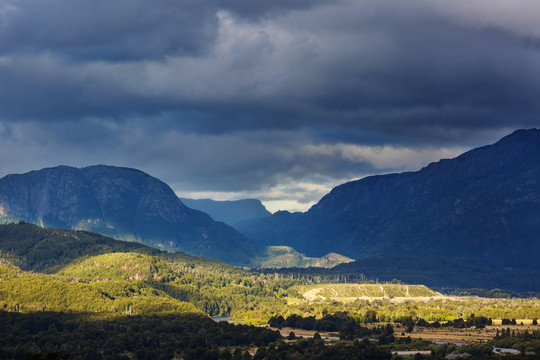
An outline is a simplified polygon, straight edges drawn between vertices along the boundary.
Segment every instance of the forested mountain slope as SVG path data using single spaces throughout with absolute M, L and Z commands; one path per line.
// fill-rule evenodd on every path
M 170 253 L 136 243 L 121 241 L 84 231 L 75 231 L 59 229 L 44 229 L 31 224 L 0 225 L 0 309 L 32 311 L 39 310 L 66 311 L 103 311 L 139 314 L 164 311 L 187 312 L 197 309 L 211 315 L 228 315 L 234 310 L 266 302 L 276 305 L 284 305 L 283 297 L 288 294 L 288 288 L 298 282 L 264 275 L 228 265 L 215 260 L 192 256 L 181 252 Z
M 150 255 L 191 268 L 199 267 L 203 271 L 211 271 L 223 273 L 234 273 L 243 272 L 243 270 L 216 260 L 193 256 L 182 252 L 170 253 L 135 242 L 122 241 L 87 231 L 76 231 L 61 229 L 42 228 L 32 224 L 24 223 L 0 225 L 0 258 L 24 270 L 29 270 L 47 273 L 52 273 L 78 260 L 100 255 L 119 253 L 134 253 Z
M 432 163 L 420 171 L 369 177 L 341 185 L 335 188 L 306 213 L 293 213 L 279 212 L 268 218 L 252 222 L 240 230 L 248 237 L 262 244 L 283 245 L 291 246 L 309 256 L 318 256 L 334 251 L 357 259 L 377 255 L 400 255 L 469 258 L 501 266 L 540 269 L 540 130 L 518 130 L 494 144 L 469 151 L 456 158 Z
M 231 227 L 213 220 L 207 214 L 189 208 L 182 203 L 170 187 L 161 181 L 138 170 L 99 165 L 80 169 L 64 166 L 49 168 L 18 175 L 8 175 L 0 180 L 0 222 L 4 223 L 21 220 L 47 227 L 62 228 L 93 231 L 120 239 L 139 242 L 163 249 L 172 250 L 181 250 L 191 254 L 214 258 L 234 264 L 244 265 L 263 250 L 262 246 L 252 243 Z

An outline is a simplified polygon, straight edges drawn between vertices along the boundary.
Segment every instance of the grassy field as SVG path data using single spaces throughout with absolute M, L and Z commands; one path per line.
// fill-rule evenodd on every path
M 437 328 L 439 329 L 420 327 L 415 327 L 412 332 L 404 332 L 405 328 L 394 323 L 390 323 L 394 326 L 395 334 L 396 338 L 409 337 L 413 339 L 421 339 L 436 342 L 463 343 L 484 343 L 494 338 L 498 329 L 500 331 L 509 327 L 511 331 L 522 332 L 526 330 L 530 332 L 540 329 L 538 326 L 525 325 L 521 326 L 504 326 L 498 325 L 488 326 L 483 329 L 467 328 L 469 329 L 445 328 Z M 284 328 L 280 329 L 274 328 L 270 328 L 273 330 L 279 330 L 282 336 L 287 337 L 291 331 L 296 335 L 309 338 L 319 331 L 313 330 L 307 330 L 292 328 Z M 324 332 L 319 332 L 323 339 L 330 341 L 335 341 L 339 339 L 339 333 L 333 332 Z M 381 323 L 370 325 L 363 325 L 368 327 L 381 326 Z
M 404 328 L 396 328 L 396 333 L 398 337 L 410 336 L 412 338 L 419 338 L 436 342 L 476 343 L 487 342 L 495 337 L 497 330 L 501 331 L 508 328 L 512 331 L 521 332 L 527 331 L 531 332 L 539 329 L 539 326 L 524 325 L 512 326 L 492 325 L 483 329 L 467 328 L 469 329 L 441 328 L 437 329 L 431 328 L 416 327 L 413 331 L 404 335 L 399 335 Z
M 397 298 L 427 298 L 440 297 L 442 295 L 422 285 L 381 284 L 322 284 L 318 285 L 295 286 L 295 290 L 302 294 L 305 299 L 310 300 L 314 300 L 319 299 L 324 300 L 353 301 L 357 299 L 382 298 L 390 299 Z

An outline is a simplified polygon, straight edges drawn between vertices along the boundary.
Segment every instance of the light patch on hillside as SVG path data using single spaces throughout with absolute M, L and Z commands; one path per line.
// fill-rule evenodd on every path
M 321 300 L 352 301 L 360 299 L 368 300 L 381 299 L 391 299 L 395 302 L 399 302 L 405 300 L 422 300 L 426 301 L 430 299 L 441 298 L 445 297 L 441 294 L 434 291 L 423 285 L 380 284 L 323 284 L 319 285 L 298 286 L 298 292 L 302 294 L 305 299 L 310 301 Z
M 253 266 L 264 268 L 287 268 L 298 267 L 303 268 L 312 267 L 331 268 L 339 264 L 353 262 L 354 260 L 345 256 L 335 253 L 331 253 L 319 258 L 308 257 L 298 252 L 290 246 L 269 246 L 263 255 L 253 260 L 252 261 Z

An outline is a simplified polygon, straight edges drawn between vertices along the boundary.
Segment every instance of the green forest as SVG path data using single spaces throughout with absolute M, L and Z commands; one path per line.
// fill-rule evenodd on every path
M 540 301 L 536 297 L 484 298 L 476 296 L 446 296 L 423 285 L 409 285 L 398 282 L 380 284 L 368 279 L 356 279 L 352 285 L 349 278 L 320 280 L 307 275 L 284 272 L 258 271 L 230 266 L 214 260 L 195 257 L 182 253 L 167 253 L 136 243 L 123 242 L 88 232 L 41 228 L 23 223 L 0 226 L 0 359 L 349 359 L 392 359 L 395 349 L 427 348 L 435 358 L 467 348 L 437 348 L 436 344 L 395 334 L 421 327 L 481 328 L 494 322 L 514 324 L 524 321 L 534 324 L 540 316 Z M 498 333 L 492 345 L 539 352 L 537 332 Z M 324 342 L 317 333 L 308 338 L 280 334 L 276 329 L 289 328 L 334 333 L 338 341 Z M 467 353 L 476 356 L 494 356 L 484 348 L 469 348 Z M 230 316 L 236 323 L 213 321 L 210 316 Z

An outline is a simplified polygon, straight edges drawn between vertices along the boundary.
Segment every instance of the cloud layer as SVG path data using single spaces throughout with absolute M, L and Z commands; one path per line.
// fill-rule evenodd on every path
M 170 183 L 176 191 L 184 195 L 227 197 L 256 196 L 292 207 L 304 208 L 340 182 L 370 174 L 418 168 L 441 157 L 451 157 L 471 147 L 488 143 L 516 128 L 540 125 L 540 4 L 534 0 L 475 0 L 471 1 L 413 0 L 262 1 L 78 0 L 2 0 L 0 6 L 0 130 L 4 151 L 0 158 L 1 175 L 61 164 L 81 166 L 99 163 L 137 167 Z

